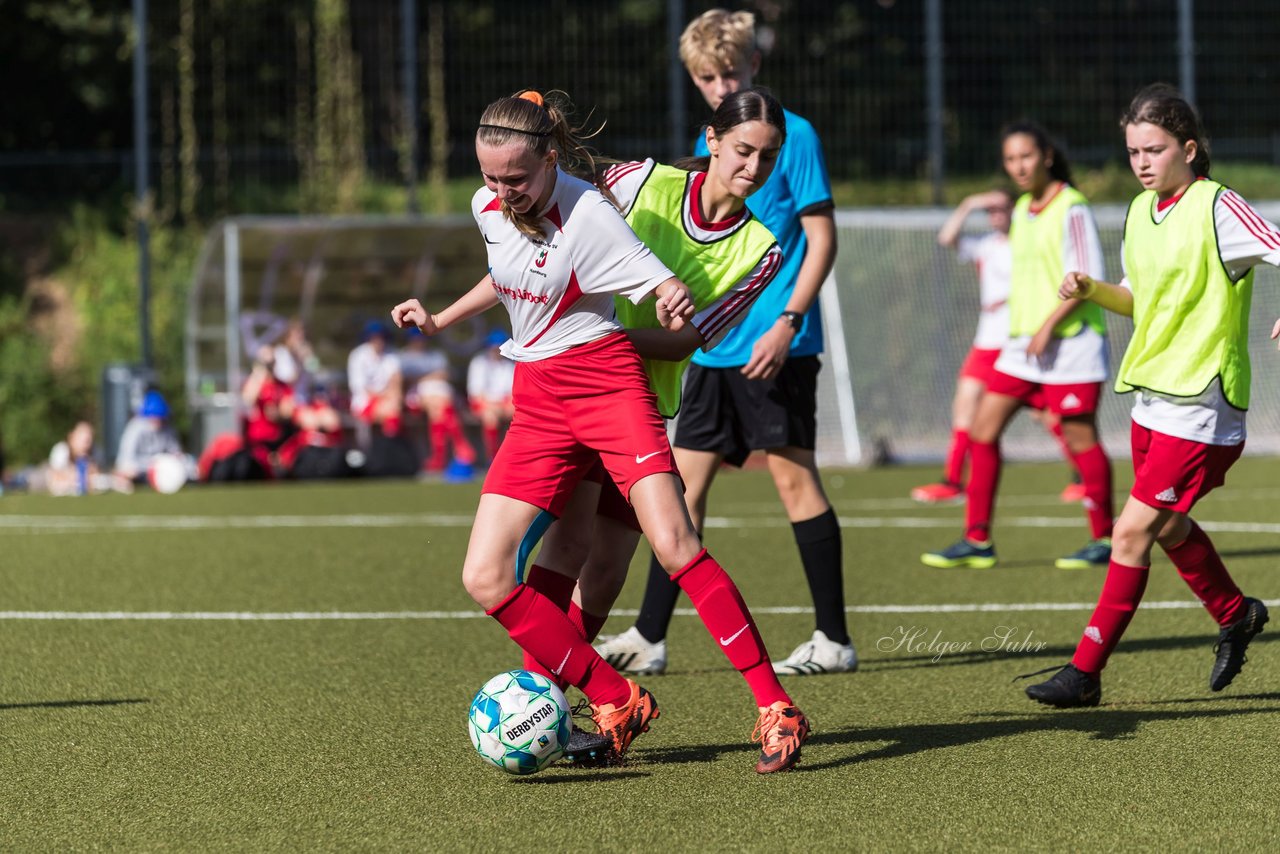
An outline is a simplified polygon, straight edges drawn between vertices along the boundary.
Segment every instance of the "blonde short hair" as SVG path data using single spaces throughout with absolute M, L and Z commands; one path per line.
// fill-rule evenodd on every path
M 754 14 L 746 11 L 731 12 L 721 8 L 715 8 L 694 19 L 684 30 L 679 40 L 679 57 L 688 70 L 695 72 L 708 64 L 719 70 L 731 69 L 749 61 L 757 50 L 754 27 Z

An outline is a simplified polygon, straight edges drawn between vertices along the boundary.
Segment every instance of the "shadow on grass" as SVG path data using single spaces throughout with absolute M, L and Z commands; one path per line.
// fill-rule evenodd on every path
M 1280 555 L 1280 546 L 1274 546 L 1270 547 L 1263 547 L 1232 549 L 1219 549 L 1219 555 L 1223 558 L 1238 558 L 1275 556 Z
M 1280 706 L 1228 709 L 1206 709 L 1179 711 L 1134 708 L 1138 703 L 1120 705 L 1105 704 L 1094 709 L 1036 711 L 1024 715 L 1015 713 L 992 713 L 989 719 L 960 723 L 865 729 L 852 728 L 813 735 L 805 749 L 821 744 L 850 745 L 865 742 L 889 742 L 871 751 L 826 761 L 808 761 L 798 767 L 799 771 L 816 771 L 883 759 L 891 759 L 943 748 L 962 746 L 999 738 L 1040 733 L 1074 731 L 1098 740 L 1118 740 L 1135 738 L 1141 725 L 1155 722 L 1203 720 L 1280 712 Z M 1238 701 L 1239 697 L 1223 697 L 1179 701 L 1198 704 Z
M 562 776 L 533 776 L 516 778 L 511 782 L 519 784 L 541 785 L 577 784 L 584 783 L 600 783 L 619 780 L 649 777 L 649 773 L 635 770 L 615 769 L 599 769 L 592 771 L 575 772 L 564 766 L 552 766 L 557 770 L 566 771 Z
M 43 701 L 24 703 L 0 704 L 0 710 L 13 710 L 47 708 L 70 708 L 143 704 L 151 702 L 149 698 L 130 698 L 126 699 L 96 699 Z
M 860 657 L 859 667 L 868 671 L 877 671 L 992 663 L 1001 660 L 1012 662 L 1037 659 L 1058 659 L 1065 663 L 1075 653 L 1076 644 L 1048 646 L 1016 652 L 972 650 L 914 655 L 877 658 Z M 1186 649 L 1204 650 L 1209 661 L 1216 638 L 1216 634 L 1200 636 L 1178 636 L 1125 641 L 1118 646 L 1116 652 L 1127 653 L 1148 650 L 1164 651 Z M 1254 638 L 1250 645 L 1265 644 L 1280 640 L 1280 634 L 1263 635 Z M 929 637 L 923 637 L 921 643 L 927 643 Z
M 999 712 L 975 715 L 976 719 L 959 723 L 917 724 L 889 727 L 861 728 L 851 727 L 815 733 L 805 745 L 803 762 L 795 769 L 797 773 L 820 771 L 879 760 L 898 758 L 941 749 L 964 746 L 1007 737 L 1073 731 L 1101 740 L 1121 740 L 1134 738 L 1143 724 L 1166 721 L 1201 720 L 1280 712 L 1278 705 L 1250 708 L 1179 710 L 1159 710 L 1150 706 L 1174 704 L 1200 704 L 1252 700 L 1280 700 L 1280 693 L 1157 701 L 1150 703 L 1105 704 L 1093 709 L 1031 711 L 1027 713 Z M 738 743 L 651 749 L 645 753 L 651 761 L 670 763 L 708 763 L 733 754 L 755 755 L 755 747 Z M 849 746 L 863 743 L 881 745 L 869 751 L 822 761 L 825 746 Z

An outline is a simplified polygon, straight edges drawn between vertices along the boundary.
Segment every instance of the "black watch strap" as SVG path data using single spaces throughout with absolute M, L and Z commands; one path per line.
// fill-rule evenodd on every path
M 793 311 L 784 311 L 780 313 L 780 318 L 784 319 L 793 330 L 799 330 L 803 323 L 804 318 L 801 313 Z

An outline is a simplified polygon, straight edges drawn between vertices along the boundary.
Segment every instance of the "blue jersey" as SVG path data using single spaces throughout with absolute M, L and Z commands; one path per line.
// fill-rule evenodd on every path
M 832 204 L 832 194 L 820 141 L 808 120 L 784 110 L 787 136 L 773 173 L 762 187 L 746 200 L 751 213 L 776 237 L 783 254 L 783 264 L 778 274 L 751 308 L 747 316 L 712 351 L 696 351 L 692 362 L 707 367 L 741 367 L 749 361 L 754 343 L 774 325 L 790 299 L 807 247 L 807 242 L 800 220 L 800 215 L 822 209 Z M 823 351 L 823 332 L 819 306 L 816 299 L 791 343 L 791 357 L 815 355 Z M 704 135 L 700 135 L 695 145 L 695 154 L 702 157 L 709 154 Z

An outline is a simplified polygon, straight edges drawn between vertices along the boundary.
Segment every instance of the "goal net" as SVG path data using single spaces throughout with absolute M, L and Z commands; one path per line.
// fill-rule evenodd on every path
M 839 249 L 833 276 L 821 293 L 828 342 L 819 384 L 819 461 L 825 464 L 860 464 L 940 461 L 950 441 L 950 406 L 958 369 L 971 344 L 979 313 L 976 271 L 936 243 L 936 235 L 949 212 L 941 209 L 856 209 L 836 212 Z M 1268 335 L 1280 311 L 1280 271 L 1265 266 L 1257 268 L 1250 325 L 1253 378 L 1246 454 L 1280 454 L 1280 354 Z M 1057 445 L 1038 423 L 1020 414 L 1006 432 L 1003 445 L 1007 458 L 1025 460 L 1056 459 L 1061 455 Z M 1117 459 L 1128 453 L 1131 397 L 1106 391 L 1100 404 L 1099 425 L 1105 448 Z M 1119 281 L 1121 268 L 1119 253 L 1125 207 L 1120 205 L 1095 206 L 1110 281 Z M 1132 320 L 1107 313 L 1113 378 L 1131 334 Z M 1279 202 L 1255 205 L 1271 221 L 1280 219 Z

